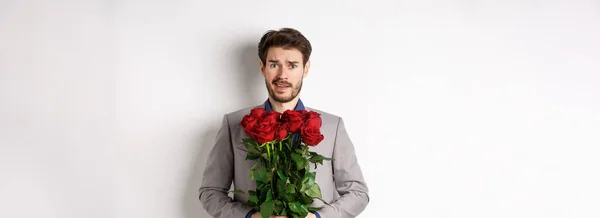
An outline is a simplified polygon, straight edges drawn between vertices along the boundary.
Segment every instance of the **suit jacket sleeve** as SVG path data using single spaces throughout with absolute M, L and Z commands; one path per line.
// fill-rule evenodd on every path
M 199 189 L 199 198 L 205 210 L 212 216 L 216 218 L 244 218 L 252 209 L 240 202 L 235 202 L 228 194 L 232 181 L 234 173 L 234 158 L 232 145 L 230 137 L 230 130 L 227 117 L 225 114 L 220 129 L 217 134 L 215 144 L 209 155 L 203 175 L 202 185 Z
M 331 206 L 325 205 L 318 212 L 322 218 L 346 218 L 358 216 L 366 207 L 369 202 L 368 188 L 364 178 L 355 153 L 355 149 L 351 141 L 347 132 L 342 118 L 340 116 L 334 146 L 333 159 L 333 172 L 336 189 L 340 197 L 331 203 Z

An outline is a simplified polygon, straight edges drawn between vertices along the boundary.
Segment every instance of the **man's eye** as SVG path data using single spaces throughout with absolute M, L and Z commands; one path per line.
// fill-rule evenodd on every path
M 271 68 L 276 68 L 279 66 L 276 64 L 271 64 Z
M 296 65 L 291 65 L 291 68 L 296 68 L 298 66 Z

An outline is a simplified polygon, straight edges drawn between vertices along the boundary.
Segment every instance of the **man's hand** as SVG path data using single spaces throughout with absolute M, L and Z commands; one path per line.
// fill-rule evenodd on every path
M 262 217 L 260 213 L 261 212 L 256 212 L 250 217 L 253 218 L 262 218 Z M 268 218 L 287 218 L 287 216 L 271 216 Z
M 255 212 L 251 217 L 252 218 L 262 218 L 261 214 L 259 212 Z M 309 213 L 306 218 L 316 218 L 316 215 L 312 214 L 314 213 Z M 287 216 L 271 216 L 268 218 L 287 218 Z
M 260 212 L 256 212 L 250 217 L 253 218 L 262 218 L 262 214 L 261 216 Z M 273 215 L 268 218 L 287 218 L 287 216 L 273 216 Z

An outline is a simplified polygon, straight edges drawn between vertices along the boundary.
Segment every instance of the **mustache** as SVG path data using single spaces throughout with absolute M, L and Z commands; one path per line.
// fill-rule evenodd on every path
M 292 86 L 292 84 L 286 81 L 282 81 L 282 79 L 277 79 L 272 82 L 273 84 L 274 85 L 281 82 L 282 83 L 289 86 Z

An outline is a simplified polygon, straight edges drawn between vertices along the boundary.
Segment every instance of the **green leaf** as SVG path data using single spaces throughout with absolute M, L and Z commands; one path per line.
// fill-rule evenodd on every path
M 308 164 L 308 160 L 304 159 L 302 159 L 302 160 L 298 166 L 298 169 L 309 169 L 306 167 L 310 166 Z
M 243 140 L 243 143 L 246 148 L 247 149 L 249 154 L 256 155 L 260 155 L 261 153 L 258 149 L 258 145 L 256 141 L 253 141 L 255 140 L 251 138 L 247 138 Z
M 267 201 L 274 199 L 273 198 L 272 190 L 270 188 L 267 193 L 266 200 Z
M 279 158 L 279 160 L 284 163 L 287 163 L 288 161 L 288 159 L 286 153 L 283 151 L 279 151 L 279 150 L 277 151 Z
M 314 212 L 322 209 L 324 207 L 308 207 L 308 209 L 310 212 Z
M 263 163 L 262 165 L 263 161 L 255 161 L 255 162 L 252 167 L 250 173 L 250 178 L 251 180 L 255 180 L 255 174 L 259 167 L 263 167 L 264 169 L 264 165 Z
M 268 200 L 264 202 L 263 202 L 260 207 L 260 212 L 263 218 L 269 218 L 273 213 L 274 206 L 274 202 L 272 200 Z
M 290 210 L 295 213 L 297 213 L 293 215 L 296 215 L 300 217 L 306 217 L 308 214 L 308 209 L 306 206 L 299 202 L 295 202 L 288 205 L 290 206 Z
M 304 158 L 298 154 L 294 153 L 292 153 L 291 156 L 294 161 L 296 164 L 296 168 L 299 170 L 304 168 L 308 165 L 308 161 Z
M 275 200 L 274 203 L 274 209 L 275 215 L 281 215 L 282 212 L 284 208 L 284 206 L 282 202 L 283 201 L 277 200 Z
M 255 162 L 252 167 L 251 169 L 257 169 L 255 168 L 260 165 L 258 164 L 262 161 L 255 161 Z
M 246 193 L 244 191 L 240 190 L 231 190 L 233 191 L 228 191 L 234 194 L 242 194 L 246 195 Z
M 300 149 L 296 148 L 294 151 L 299 154 L 304 154 L 304 151 Z
M 290 210 L 295 213 L 300 213 L 301 209 L 300 208 L 301 203 L 299 202 L 292 202 L 294 203 L 290 203 L 289 206 Z
M 316 155 L 314 155 L 309 158 L 310 161 L 314 163 L 321 163 L 322 165 L 322 161 L 325 160 L 333 160 L 333 158 L 328 158 L 318 154 Z
M 289 179 L 284 173 L 284 172 L 278 169 L 277 172 L 278 175 L 280 179 L 284 181 L 285 182 L 287 182 L 288 178 Z
M 294 197 L 296 193 L 295 185 L 290 183 L 291 184 L 286 184 L 285 189 L 284 191 L 279 193 L 279 197 L 285 201 L 286 202 L 290 202 L 294 201 Z
M 303 192 L 307 195 L 313 198 L 322 198 L 322 196 L 321 191 L 319 185 L 315 183 L 310 188 Z
M 318 155 L 314 155 L 316 156 L 311 156 L 309 159 L 310 162 L 315 163 L 322 163 L 323 157 L 324 156 Z
M 249 198 L 249 202 L 252 202 L 253 204 L 257 204 L 259 200 L 257 196 L 255 195 L 251 195 Z
M 261 157 L 260 155 L 248 153 L 245 159 L 246 160 L 256 160 L 260 158 Z
M 258 193 L 259 203 L 266 201 L 267 197 L 268 190 L 270 189 L 270 184 L 268 183 L 260 183 L 258 188 L 259 192 Z
M 295 181 L 297 181 L 301 179 L 302 177 L 301 178 L 299 174 L 298 176 L 298 172 L 294 170 L 290 170 L 292 171 L 289 171 L 290 178 L 290 182 Z
M 276 183 L 277 189 L 277 194 L 278 192 L 280 196 L 282 192 L 283 194 L 285 191 L 286 184 L 284 180 L 279 179 L 278 181 L 277 179 L 277 185 Z
M 282 193 L 280 193 L 279 198 L 287 202 L 294 201 L 295 199 L 294 200 L 294 195 L 292 194 L 290 194 L 286 192 Z
M 285 193 L 294 194 L 296 193 L 296 188 L 294 184 L 287 184 L 285 188 Z
M 301 210 L 301 214 L 300 212 L 299 216 L 304 217 L 306 217 L 307 216 L 309 212 L 307 206 L 303 204 L 301 204 L 300 208 Z
M 303 187 L 309 187 L 314 186 L 312 185 L 316 183 L 315 182 L 316 172 L 310 172 L 306 174 L 302 180 Z
M 257 189 L 260 191 L 258 192 L 265 193 L 266 193 L 266 189 L 268 188 L 268 183 L 258 183 L 257 186 L 258 184 Z
M 299 201 L 304 204 L 307 205 L 309 205 L 314 201 L 313 198 L 309 197 L 310 196 L 300 195 L 302 196 L 298 197 Z
M 248 193 L 249 196 L 248 201 L 248 205 L 251 207 L 253 207 L 257 205 L 259 201 L 259 199 L 257 195 L 256 191 L 252 190 L 249 190 Z
M 254 169 L 254 173 L 253 177 L 254 177 L 256 181 L 266 183 L 268 182 L 268 177 L 266 169 L 264 166 L 262 166 L 255 170 Z M 251 176 L 252 178 L 252 175 Z
M 295 153 L 291 153 L 291 157 L 294 162 L 297 163 L 301 161 L 302 158 L 303 160 L 302 156 L 298 155 L 300 154 Z

